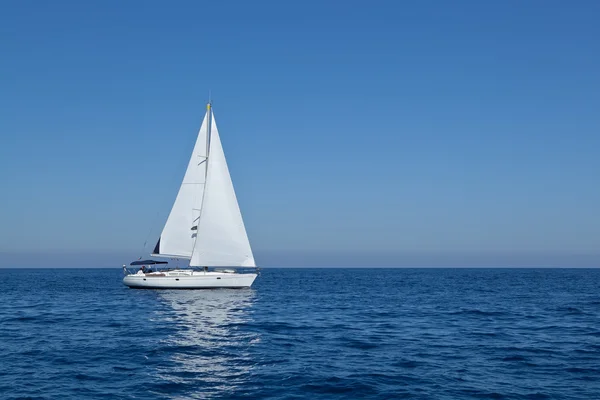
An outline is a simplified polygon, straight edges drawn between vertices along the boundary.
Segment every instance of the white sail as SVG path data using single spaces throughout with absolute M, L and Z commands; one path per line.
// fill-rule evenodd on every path
M 196 238 L 196 231 L 201 208 L 206 176 L 207 136 L 208 110 L 199 132 L 190 160 L 177 196 L 163 230 L 153 252 L 153 256 L 184 258 L 190 259 Z
M 255 263 L 233 186 L 215 121 L 213 115 L 210 133 L 210 144 L 207 176 L 203 203 L 198 226 L 197 235 L 190 264 L 192 266 L 233 266 L 254 267 Z

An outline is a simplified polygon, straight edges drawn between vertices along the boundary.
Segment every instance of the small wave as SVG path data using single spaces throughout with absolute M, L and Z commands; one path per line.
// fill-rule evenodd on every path
M 471 332 L 471 335 L 477 336 L 490 337 L 490 338 L 497 337 L 501 336 L 501 335 L 495 332 L 480 332 L 474 331 L 476 332 Z
M 85 374 L 76 374 L 75 377 L 75 379 L 79 380 L 92 381 L 102 381 L 106 379 L 106 378 L 99 376 L 93 376 Z
M 556 353 L 556 351 L 552 349 L 547 349 L 540 347 L 516 347 L 513 346 L 509 347 L 502 347 L 498 348 L 498 350 L 508 352 L 526 352 L 536 354 L 552 354 Z
M 461 310 L 448 313 L 451 315 L 468 315 L 489 316 L 500 316 L 507 315 L 507 313 L 502 311 L 487 311 L 476 309 L 461 309 Z
M 347 339 L 346 342 L 346 347 L 349 347 L 364 350 L 373 349 L 378 347 L 380 345 L 376 344 L 367 342 L 354 339 Z
M 333 395 L 352 394 L 352 397 L 357 398 L 378 393 L 377 386 L 361 382 L 354 379 L 344 379 L 333 377 L 324 382 L 320 383 L 318 382 L 301 385 L 302 392 L 310 392 L 328 395 Z
M 121 372 L 135 371 L 139 368 L 129 367 L 116 366 L 112 368 L 114 371 Z
M 528 358 L 518 355 L 513 355 L 515 356 L 510 356 L 504 357 L 503 356 L 502 361 L 528 361 Z
M 415 368 L 419 366 L 419 364 L 417 361 L 411 360 L 401 360 L 403 361 L 399 361 L 392 364 L 394 367 L 403 368 L 408 368 L 410 369 Z
M 565 369 L 566 372 L 580 374 L 596 374 L 600 373 L 599 369 L 591 368 L 590 368 L 570 367 Z
M 537 400 L 551 399 L 552 397 L 552 396 L 542 393 L 538 393 L 533 393 L 524 395 L 525 400 L 526 399 Z
M 501 393 L 495 392 L 487 392 L 471 390 L 464 390 L 463 389 L 462 394 L 470 396 L 470 397 L 486 399 L 503 399 L 508 398 L 507 396 Z
M 19 317 L 15 317 L 5 318 L 1 320 L 0 319 L 0 323 L 21 322 L 36 322 L 40 321 L 43 322 L 43 318 L 41 318 L 38 316 L 17 316 Z
M 586 313 L 582 310 L 576 307 L 568 306 L 564 306 L 566 307 L 558 307 L 554 310 L 567 314 L 584 314 Z

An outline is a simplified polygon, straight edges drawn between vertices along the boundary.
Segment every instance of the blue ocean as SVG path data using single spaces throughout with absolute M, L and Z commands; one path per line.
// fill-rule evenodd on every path
M 5 399 L 238 399 L 600 399 L 600 269 L 263 269 L 251 289 L 188 291 L 133 290 L 123 286 L 121 269 L 0 269 L 0 398 Z

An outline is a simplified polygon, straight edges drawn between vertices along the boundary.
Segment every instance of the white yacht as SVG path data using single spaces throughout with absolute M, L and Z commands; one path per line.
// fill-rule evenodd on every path
M 182 183 L 166 223 L 151 256 L 165 258 L 188 259 L 190 268 L 164 269 L 168 261 L 146 260 L 138 260 L 129 264 L 136 267 L 141 266 L 138 271 L 131 271 L 123 266 L 126 275 L 123 280 L 124 284 L 132 288 L 173 289 L 235 288 L 250 287 L 258 275 L 255 262 L 231 179 L 213 113 L 211 104 L 209 103 Z M 251 272 L 238 271 L 238 268 L 252 268 Z

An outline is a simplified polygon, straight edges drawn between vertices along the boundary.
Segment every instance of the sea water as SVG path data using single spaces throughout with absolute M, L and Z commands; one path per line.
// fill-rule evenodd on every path
M 600 399 L 600 270 L 585 269 L 264 269 L 251 289 L 183 291 L 134 290 L 123 286 L 121 269 L 46 269 L 0 270 L 0 399 L 67 399 L 107 398 L 124 399 L 255 398 L 271 399 Z

